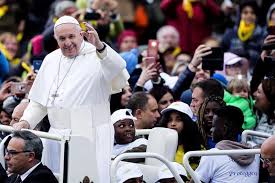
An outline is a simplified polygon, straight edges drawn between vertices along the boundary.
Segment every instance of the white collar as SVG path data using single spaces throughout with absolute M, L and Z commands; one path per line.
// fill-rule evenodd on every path
M 38 163 L 27 171 L 22 175 L 20 175 L 21 181 L 24 181 L 27 177 L 37 166 L 41 164 L 41 162 Z

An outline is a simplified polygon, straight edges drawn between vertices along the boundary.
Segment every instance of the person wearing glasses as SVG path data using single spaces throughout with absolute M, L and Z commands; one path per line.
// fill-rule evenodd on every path
M 41 163 L 41 160 L 43 148 L 42 142 L 40 138 L 31 132 L 27 131 L 15 131 L 12 135 L 11 139 L 10 139 L 6 148 L 5 157 L 8 169 L 7 168 L 8 173 L 12 174 L 8 179 L 8 183 L 18 183 L 22 182 L 27 183 L 59 183 L 49 168 L 45 166 Z
M 268 171 L 270 176 L 271 176 L 269 182 L 275 182 L 275 147 L 275 136 L 272 136 L 265 140 L 261 146 L 261 160 L 263 164 L 262 165 L 264 169 L 265 167 Z

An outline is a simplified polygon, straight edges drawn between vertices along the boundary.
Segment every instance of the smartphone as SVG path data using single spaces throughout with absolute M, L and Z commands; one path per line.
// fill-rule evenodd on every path
M 29 92 L 29 88 L 27 84 L 26 83 L 18 82 L 14 82 L 12 83 L 11 84 L 11 94 L 15 95 L 16 94 L 25 94 Z
M 224 53 L 221 47 L 212 47 L 211 49 L 212 53 L 209 55 L 202 57 L 202 69 L 205 70 L 209 70 L 213 71 L 218 70 L 223 70 L 224 60 Z
M 147 56 L 148 57 L 153 57 L 155 58 L 155 62 L 158 58 L 158 41 L 156 40 L 151 39 L 148 41 Z
M 147 67 L 151 64 L 154 63 L 155 65 L 156 62 L 155 57 L 144 57 L 143 61 L 145 65 L 145 67 Z
M 274 26 L 270 26 L 267 28 L 269 36 L 270 35 L 275 35 L 275 26 L 273 25 Z
M 33 60 L 33 69 L 36 74 L 39 70 L 42 64 L 43 60 Z
M 275 49 L 275 42 L 270 42 L 272 43 L 267 43 L 262 45 L 262 50 L 271 50 Z M 266 29 L 268 30 L 268 34 L 271 35 L 275 35 L 275 26 L 270 26 Z
M 275 77 L 275 58 L 271 56 L 268 56 L 264 58 L 265 70 L 265 76 L 268 77 Z

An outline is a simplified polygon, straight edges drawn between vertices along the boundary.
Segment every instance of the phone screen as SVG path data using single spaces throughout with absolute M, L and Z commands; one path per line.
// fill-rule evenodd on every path
M 16 94 L 24 94 L 29 92 L 29 88 L 27 84 L 26 83 L 18 82 L 13 82 L 11 85 L 11 94 L 15 95 Z
M 205 70 L 209 70 L 213 71 L 218 70 L 223 70 L 224 57 L 224 53 L 222 49 L 223 48 L 217 47 L 212 47 L 211 49 L 212 53 L 211 54 L 206 56 L 202 58 L 202 69 Z

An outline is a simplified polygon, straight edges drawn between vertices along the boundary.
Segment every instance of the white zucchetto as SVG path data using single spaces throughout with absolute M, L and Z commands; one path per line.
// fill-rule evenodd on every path
M 63 16 L 59 18 L 56 22 L 54 26 L 54 28 L 55 30 L 57 26 L 64 24 L 73 24 L 80 25 L 78 21 L 74 18 L 70 16 Z

